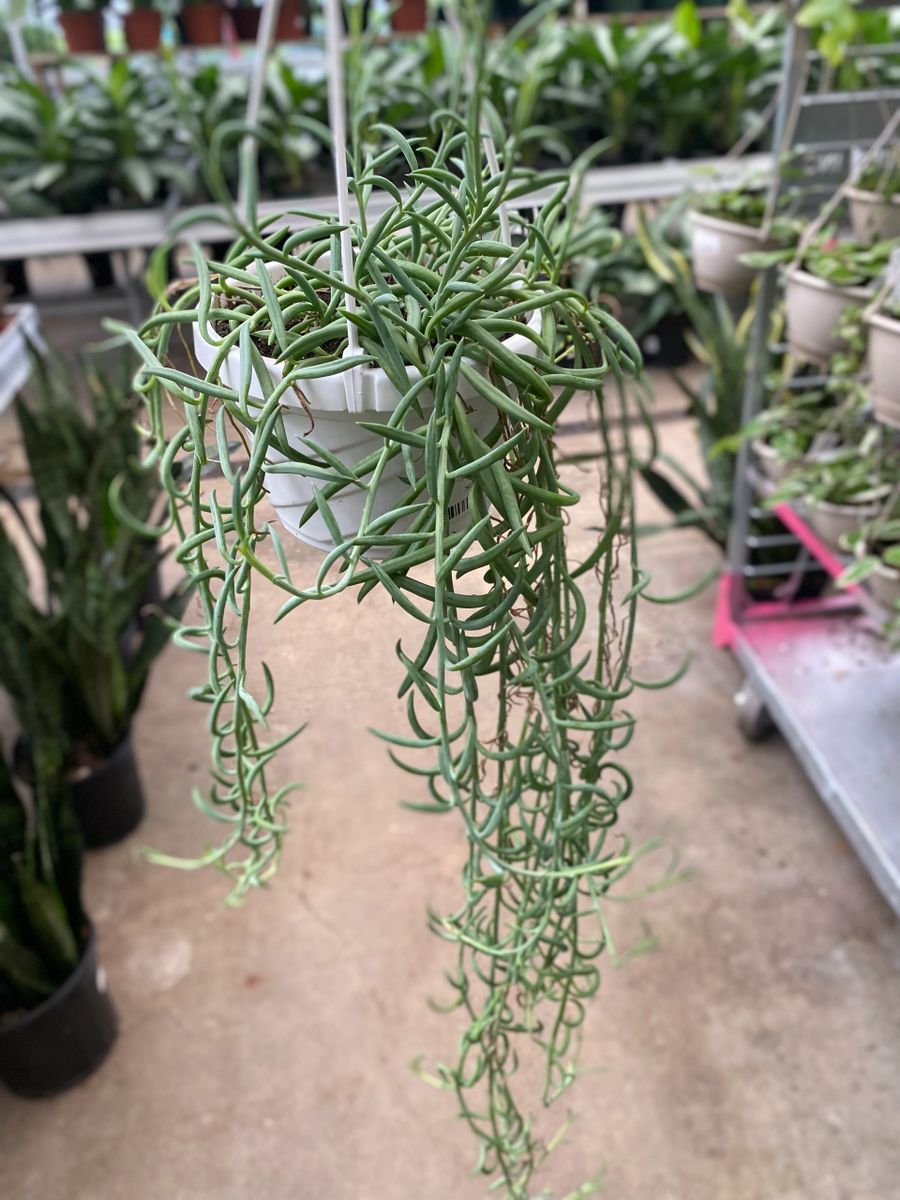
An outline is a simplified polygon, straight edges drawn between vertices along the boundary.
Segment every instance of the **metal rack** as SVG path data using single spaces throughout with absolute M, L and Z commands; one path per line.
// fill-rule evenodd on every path
M 156 247 L 164 238 L 172 222 L 190 210 L 165 207 L 29 219 L 0 221 L 0 261 L 99 251 L 117 251 Z M 697 190 L 738 186 L 746 177 L 769 178 L 774 163 L 771 154 L 761 153 L 734 160 L 717 157 L 597 168 L 587 173 L 583 201 L 596 205 L 614 205 L 628 202 L 673 197 L 690 188 Z M 302 208 L 330 214 L 338 209 L 335 195 L 280 198 L 259 203 L 258 212 L 261 217 Z M 230 225 L 211 221 L 191 226 L 189 237 L 202 241 L 220 241 L 230 236 Z M 539 191 L 516 201 L 519 208 L 539 206 L 550 192 Z M 299 227 L 310 220 L 298 214 L 290 219 Z M 377 196 L 369 205 L 370 214 L 377 213 Z
M 900 913 L 900 660 L 878 634 L 883 618 L 860 587 L 813 600 L 797 600 L 797 583 L 813 569 L 836 577 L 845 565 L 814 535 L 801 510 L 787 504 L 763 509 L 766 484 L 754 468 L 747 442 L 738 454 L 733 522 L 729 539 L 728 567 L 720 582 L 715 631 L 716 644 L 730 648 L 745 672 L 745 682 L 736 698 L 739 728 L 753 741 L 763 736 L 774 723 L 791 746 L 817 790 L 895 912 Z M 793 26 L 787 40 L 784 65 L 785 81 L 774 132 L 779 164 L 790 150 L 803 180 L 805 201 L 814 211 L 849 172 L 852 154 L 869 146 L 885 128 L 886 117 L 900 105 L 900 90 L 885 88 L 870 92 L 805 94 L 806 66 L 811 54 L 805 32 Z M 750 366 L 743 408 L 743 423 L 750 421 L 765 404 L 765 380 L 770 354 L 782 348 L 768 345 L 771 314 L 777 299 L 778 276 L 773 268 L 760 281 L 750 352 Z M 754 549 L 794 546 L 797 554 L 779 570 L 785 576 L 787 597 L 774 601 L 754 602 L 747 585 L 757 571 L 752 562 Z M 754 521 L 775 514 L 783 529 L 777 534 L 753 534 Z M 817 386 L 823 379 L 792 379 L 789 387 Z M 784 183 L 781 166 L 776 166 L 772 187 L 777 191 Z

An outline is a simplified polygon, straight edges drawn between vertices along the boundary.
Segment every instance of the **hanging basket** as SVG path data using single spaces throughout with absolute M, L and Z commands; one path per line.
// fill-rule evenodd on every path
M 361 368 L 361 412 L 349 411 L 344 375 L 302 381 L 302 395 L 289 390 L 280 401 L 285 435 L 289 446 L 309 456 L 311 443 L 317 443 L 350 467 L 383 446 L 383 438 L 360 426 L 359 422 L 386 424 L 402 398 L 383 369 L 375 367 Z M 292 535 L 322 551 L 327 552 L 336 545 L 323 519 L 317 512 L 301 525 L 304 510 L 314 501 L 317 481 L 300 475 L 269 472 L 265 486 L 282 526 Z M 391 460 L 378 483 L 369 519 L 386 514 L 399 506 L 410 487 L 401 455 Z M 343 539 L 353 537 L 358 533 L 367 495 L 365 489 L 348 486 L 328 500 Z M 483 437 L 496 422 L 496 410 L 461 378 L 457 394 L 470 409 L 473 428 Z M 467 526 L 469 480 L 459 479 L 451 492 L 447 515 L 451 532 Z M 219 382 L 236 390 L 241 377 L 241 350 L 234 347 L 219 368 Z M 194 350 L 198 363 L 208 371 L 217 355 L 217 347 L 202 337 L 199 327 L 194 328 Z M 515 334 L 502 342 L 512 353 L 535 355 L 539 350 L 527 336 Z M 284 365 L 263 355 L 272 384 L 277 386 L 284 378 Z M 257 377 L 251 373 L 250 397 L 262 404 L 265 397 Z M 434 405 L 432 394 L 424 391 L 418 400 L 424 412 Z M 540 331 L 541 313 L 536 311 L 527 323 L 532 330 Z M 272 452 L 266 460 L 270 463 L 286 461 L 285 456 Z M 418 377 L 414 367 L 406 368 L 412 385 Z M 400 532 L 409 524 L 398 521 L 393 531 Z M 421 461 L 422 452 L 415 452 L 413 462 Z
M 795 266 L 787 267 L 785 293 L 788 342 L 791 354 L 800 359 L 825 364 L 841 347 L 840 340 L 834 336 L 834 331 L 846 307 L 864 305 L 872 296 L 872 290 L 861 287 L 837 287 Z
M 900 238 L 900 196 L 885 197 L 878 193 L 855 188 L 847 189 L 850 218 L 855 240 L 865 243 Z
M 765 236 L 760 228 L 727 220 L 698 211 L 690 212 L 692 265 L 695 282 L 699 290 L 722 295 L 740 295 L 748 292 L 757 271 L 739 261 L 742 255 L 774 248 L 774 242 Z
M 868 344 L 869 366 L 871 374 L 871 394 L 874 416 L 883 423 L 900 428 L 900 321 L 883 313 L 877 312 L 870 315 L 867 322 L 869 333 Z

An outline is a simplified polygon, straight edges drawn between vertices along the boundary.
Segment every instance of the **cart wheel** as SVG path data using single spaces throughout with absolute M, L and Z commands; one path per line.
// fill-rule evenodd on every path
M 746 681 L 735 695 L 736 721 L 739 730 L 748 741 L 753 743 L 762 741 L 771 733 L 775 726 L 767 708 L 751 684 Z

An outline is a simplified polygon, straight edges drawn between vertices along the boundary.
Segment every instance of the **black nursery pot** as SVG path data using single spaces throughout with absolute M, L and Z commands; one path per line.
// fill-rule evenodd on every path
M 130 731 L 106 761 L 84 778 L 70 783 L 70 796 L 87 848 L 97 848 L 118 842 L 127 836 L 140 824 L 145 812 L 143 793 Z
M 646 366 L 667 367 L 676 367 L 683 366 L 689 361 L 691 354 L 685 335 L 689 325 L 687 318 L 683 313 L 665 315 L 654 328 L 638 339 Z
M 121 841 L 140 824 L 145 812 L 144 797 L 130 731 L 106 760 L 88 775 L 69 783 L 70 799 L 81 830 L 85 848 L 98 848 Z M 14 762 L 19 776 L 29 783 L 33 781 L 28 743 L 21 736 L 14 745 Z
M 91 930 L 85 951 L 77 967 L 57 991 L 38 1006 L 20 1016 L 0 1021 L 0 1082 L 17 1095 L 29 1098 L 47 1097 L 71 1087 L 88 1077 L 106 1057 L 117 1036 L 116 1014 L 106 989 L 105 976 L 97 963 L 94 936 Z

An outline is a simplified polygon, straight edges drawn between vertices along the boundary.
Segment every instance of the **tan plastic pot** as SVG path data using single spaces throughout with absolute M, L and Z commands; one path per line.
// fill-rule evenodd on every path
M 887 240 L 900 237 L 900 195 L 887 198 L 873 192 L 854 188 L 847 191 L 851 224 L 855 238 L 862 242 Z
M 771 249 L 773 245 L 770 239 L 765 238 L 760 229 L 696 211 L 690 214 L 692 262 L 693 275 L 698 288 L 703 291 L 726 295 L 739 295 L 747 292 L 756 274 L 755 269 L 740 262 L 740 255 Z
M 877 504 L 837 504 L 825 501 L 821 501 L 809 505 L 808 514 L 809 523 L 816 535 L 832 550 L 838 552 L 846 552 L 843 540 L 846 536 L 857 531 L 864 525 L 876 517 L 880 510 Z
M 818 363 L 826 363 L 831 356 L 840 349 L 840 340 L 834 337 L 834 331 L 845 308 L 865 304 L 872 296 L 871 290 L 861 287 L 837 287 L 801 269 L 792 266 L 787 268 L 785 292 L 788 342 L 791 354 L 798 358 Z
M 869 366 L 871 374 L 871 396 L 874 414 L 879 421 L 900 428 L 900 321 L 882 313 L 874 313 L 868 319 L 869 336 L 868 343 Z

